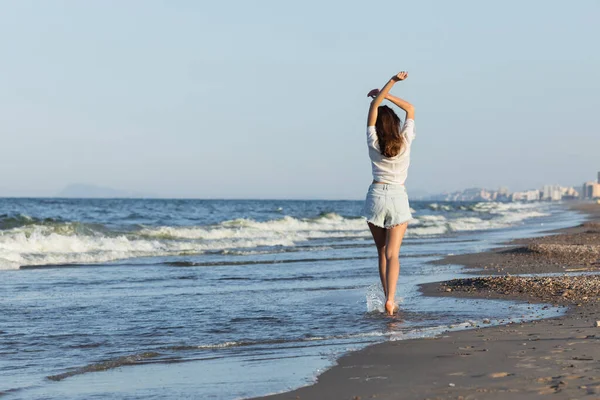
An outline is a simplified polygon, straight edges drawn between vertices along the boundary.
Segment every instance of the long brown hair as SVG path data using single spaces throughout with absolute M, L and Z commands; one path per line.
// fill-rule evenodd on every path
M 375 125 L 378 138 L 380 145 L 381 154 L 388 158 L 397 156 L 400 152 L 404 144 L 404 139 L 401 134 L 400 129 L 400 119 L 390 107 L 386 106 L 379 106 L 377 119 Z

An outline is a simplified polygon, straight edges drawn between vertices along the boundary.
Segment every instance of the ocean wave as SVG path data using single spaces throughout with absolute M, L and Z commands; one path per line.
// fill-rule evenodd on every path
M 232 248 L 236 249 L 275 246 L 293 246 L 294 242 L 285 236 L 251 237 L 234 238 L 226 240 L 210 241 L 171 240 L 151 239 L 141 237 L 135 234 L 122 234 L 108 235 L 93 231 L 83 233 L 64 227 L 57 232 L 56 227 L 32 225 L 26 229 L 22 227 L 6 231 L 0 231 L 0 269 L 16 269 L 22 266 L 77 264 L 85 264 L 100 263 L 132 258 L 164 256 L 190 255 L 201 254 L 205 252 Z
M 455 232 L 475 231 L 505 228 L 522 223 L 526 219 L 551 215 L 537 203 L 504 203 L 482 202 L 469 205 L 454 205 L 453 211 L 460 210 L 460 213 L 454 212 L 450 213 L 419 216 L 409 224 L 410 228 L 407 232 L 407 236 L 421 236 L 442 235 Z M 440 205 L 433 203 L 428 206 L 437 210 L 442 209 Z
M 351 257 L 335 257 L 313 258 L 272 259 L 266 260 L 250 260 L 240 261 L 230 260 L 206 262 L 182 261 L 178 261 L 166 262 L 165 264 L 173 266 L 182 267 L 214 266 L 219 266 L 234 265 L 238 266 L 245 265 L 255 265 L 280 264 L 303 263 L 317 262 L 320 263 L 340 261 L 345 261 L 367 259 L 373 258 L 369 256 L 353 256 Z M 278 280 L 282 280 L 284 278 L 278 278 Z
M 262 346 L 283 345 L 301 343 L 306 343 L 306 346 L 312 346 L 307 342 L 337 340 L 343 340 L 390 336 L 390 333 L 375 332 L 325 336 L 322 337 L 310 336 L 300 338 L 255 340 L 247 341 L 229 341 L 218 343 L 206 344 L 169 346 L 129 355 L 122 356 L 102 361 L 79 367 L 71 368 L 65 372 L 45 377 L 53 381 L 60 381 L 75 376 L 95 372 L 105 371 L 126 366 L 131 366 L 152 363 L 167 363 L 186 362 L 190 360 L 189 358 L 184 358 L 174 355 L 178 352 L 200 351 L 207 350 L 207 351 L 254 346 Z
M 115 359 L 109 360 L 88 365 L 83 367 L 75 368 L 69 371 L 59 374 L 47 376 L 47 379 L 54 381 L 60 381 L 70 377 L 87 373 L 94 372 L 105 371 L 125 366 L 137 365 L 145 363 L 149 360 L 160 356 L 162 354 L 155 352 L 146 352 L 138 354 L 119 357 Z
M 169 226 L 155 227 L 149 227 L 141 230 L 140 234 L 144 236 L 172 239 L 203 239 L 210 240 L 236 238 L 251 238 L 257 235 L 277 235 L 293 233 L 304 239 L 312 239 L 349 236 L 353 234 L 366 232 L 366 225 L 363 218 L 346 218 L 334 213 L 328 213 L 316 218 L 300 219 L 288 216 L 278 219 L 260 222 L 250 219 L 237 219 L 225 221 L 215 225 L 194 227 L 173 227 Z
M 50 224 L 55 223 L 60 221 L 51 218 L 43 219 L 35 218 L 28 215 L 22 214 L 2 214 L 0 217 L 0 230 L 11 229 L 20 227 L 25 226 L 37 224 Z
M 463 203 L 459 202 L 447 203 L 440 203 L 435 202 L 425 204 L 420 208 L 428 209 L 434 211 L 448 212 L 461 211 L 483 213 L 496 213 L 513 212 L 523 210 L 539 209 L 544 203 L 532 202 L 528 203 L 508 202 L 473 202 L 471 203 L 467 202 Z
M 323 247 L 309 245 L 314 240 L 368 240 L 370 235 L 363 218 L 345 217 L 335 213 L 326 213 L 313 218 L 297 218 L 288 216 L 266 221 L 258 221 L 247 218 L 234 219 L 211 225 L 189 226 L 140 226 L 136 229 L 125 232 L 114 231 L 103 225 L 50 219 L 43 220 L 21 215 L 0 217 L 4 224 L 0 232 L 0 269 L 13 269 L 26 266 L 103 263 L 132 258 L 166 256 L 194 255 L 208 253 L 247 255 L 281 252 L 302 247 L 303 251 L 317 251 Z M 471 211 L 448 212 L 420 215 L 415 212 L 415 218 L 409 222 L 408 237 L 437 236 L 457 232 L 502 228 L 521 223 L 524 219 L 548 215 L 539 205 L 514 203 L 477 203 L 469 206 Z

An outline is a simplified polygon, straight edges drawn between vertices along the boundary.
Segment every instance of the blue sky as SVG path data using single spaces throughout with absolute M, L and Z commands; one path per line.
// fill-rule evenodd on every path
M 319 1 L 289 2 L 275 1 L 33 1 L 5 1 L 0 18 L 0 88 L 2 154 L 0 196 L 52 196 L 71 183 L 85 183 L 169 197 L 232 198 L 362 198 L 371 179 L 365 136 L 368 89 L 379 87 L 398 70 L 409 70 L 409 78 L 391 91 L 416 105 L 416 132 L 408 186 L 409 193 L 436 192 L 479 186 L 494 188 L 503 185 L 515 191 L 550 183 L 578 184 L 596 177 L 600 144 L 596 115 L 600 106 L 599 2 L 593 0 L 516 2 L 442 1 L 399 2 Z

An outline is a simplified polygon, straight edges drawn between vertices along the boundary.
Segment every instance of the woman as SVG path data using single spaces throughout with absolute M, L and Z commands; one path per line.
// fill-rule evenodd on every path
M 367 95 L 373 98 L 369 110 L 367 128 L 367 143 L 372 166 L 373 181 L 369 188 L 366 198 L 364 213 L 378 252 L 380 277 L 386 299 L 385 307 L 386 313 L 392 316 L 398 307 L 394 299 L 400 269 L 399 253 L 403 238 L 407 228 L 408 221 L 412 219 L 406 190 L 404 185 L 409 167 L 411 145 L 415 136 L 414 127 L 414 107 L 409 103 L 388 93 L 394 84 L 407 78 L 407 72 L 400 72 L 389 80 L 381 90 L 374 89 Z M 389 106 L 379 106 L 385 98 L 406 112 L 406 117 L 404 125 Z

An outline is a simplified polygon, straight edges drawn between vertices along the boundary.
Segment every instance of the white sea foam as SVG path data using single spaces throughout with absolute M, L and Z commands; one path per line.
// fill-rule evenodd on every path
M 58 223 L 51 225 L 31 225 L 0 231 L 0 269 L 15 269 L 22 265 L 40 265 L 108 262 L 128 258 L 192 254 L 199 254 L 204 252 L 279 246 L 290 247 L 312 239 L 358 237 L 370 235 L 362 218 L 346 218 L 332 213 L 313 219 L 298 219 L 287 216 L 277 220 L 259 222 L 248 219 L 237 219 L 210 226 L 188 227 L 159 227 L 145 228 L 140 231 L 125 235 L 108 236 L 79 224 L 65 223 Z
M 409 237 L 418 236 L 429 236 L 440 235 L 444 234 L 448 232 L 448 228 L 444 225 L 430 226 L 417 226 L 413 227 L 409 224 L 410 229 L 408 230 L 406 235 Z
M 109 237 L 102 235 L 60 234 L 48 231 L 47 227 L 33 225 L 26 228 L 22 228 L 0 232 L 0 269 L 15 269 L 22 265 L 74 264 L 81 263 L 98 263 L 130 258 L 173 255 L 200 254 L 207 251 L 221 250 L 231 248 L 252 248 L 262 246 L 293 246 L 295 242 L 284 236 L 246 237 L 212 241 L 192 241 L 151 239 L 122 235 Z
M 385 308 L 386 298 L 380 284 L 372 284 L 367 288 L 366 297 L 367 312 L 377 312 L 381 313 L 385 312 Z M 399 297 L 396 300 L 396 306 L 403 302 L 403 298 Z
M 260 222 L 249 219 L 239 219 L 227 221 L 212 226 L 194 227 L 155 227 L 143 229 L 140 234 L 152 237 L 194 239 L 203 239 L 210 240 L 232 238 L 253 238 L 257 236 L 279 236 L 293 234 L 304 240 L 309 239 L 353 236 L 367 232 L 365 221 L 361 218 L 345 218 L 337 214 L 331 213 L 315 219 L 299 219 L 288 216 L 275 220 Z
M 437 326 L 422 328 L 414 329 L 404 332 L 395 332 L 390 335 L 390 341 L 406 340 L 410 339 L 423 338 L 434 337 L 439 335 L 451 329 L 446 325 Z
M 441 215 L 425 215 L 418 218 L 417 221 L 423 224 L 424 223 L 431 223 L 435 224 L 440 223 L 447 221 L 446 217 L 445 217 Z
M 196 347 L 199 349 L 214 349 L 232 347 L 239 346 L 244 343 L 240 342 L 230 341 L 232 342 L 227 342 L 215 344 L 199 345 Z
M 529 218 L 546 216 L 550 214 L 539 209 L 541 204 L 535 203 L 503 203 L 483 202 L 468 206 L 458 206 L 459 211 L 465 211 L 470 210 L 476 213 L 474 216 L 466 216 L 451 218 L 451 214 L 445 215 L 428 215 L 420 216 L 409 224 L 410 228 L 407 232 L 407 236 L 417 236 L 440 235 L 452 232 L 471 231 L 503 228 L 518 224 Z M 446 205 L 441 205 L 434 203 L 428 207 L 435 210 L 447 209 Z
M 20 264 L 10 260 L 0 257 L 0 270 L 9 270 L 18 269 L 20 266 Z
M 385 298 L 384 294 L 379 284 L 372 284 L 367 288 L 366 297 L 367 312 L 384 312 Z
M 241 255 L 264 251 L 264 247 L 293 247 L 315 239 L 356 238 L 368 239 L 370 235 L 363 218 L 346 218 L 334 213 L 329 213 L 316 218 L 299 219 L 289 216 L 267 221 L 257 221 L 250 219 L 235 219 L 212 225 L 179 227 L 173 226 L 145 227 L 138 231 L 122 234 L 112 233 L 79 223 L 62 222 L 40 223 L 33 221 L 15 228 L 0 230 L 0 269 L 14 269 L 24 265 L 36 265 L 108 262 L 127 258 L 198 254 L 214 251 L 230 252 Z M 441 235 L 453 232 L 480 230 L 499 228 L 517 224 L 527 218 L 547 215 L 538 204 L 502 203 L 477 203 L 468 207 L 472 215 L 458 206 L 454 212 L 438 211 L 433 215 L 421 215 L 410 221 L 407 235 L 411 237 Z M 433 203 L 430 208 L 438 210 L 442 207 Z

